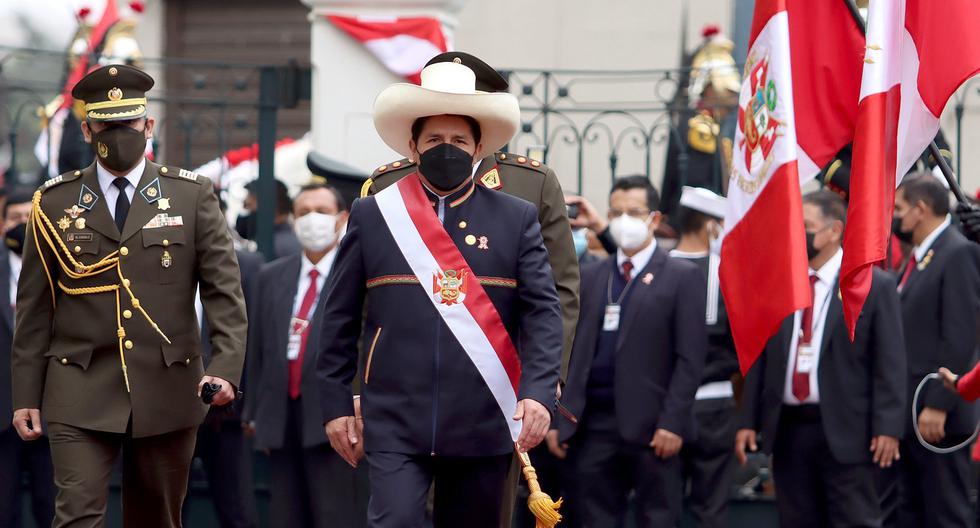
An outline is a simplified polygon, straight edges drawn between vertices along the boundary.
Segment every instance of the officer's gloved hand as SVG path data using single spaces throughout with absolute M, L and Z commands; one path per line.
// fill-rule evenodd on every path
M 980 207 L 971 203 L 958 202 L 956 208 L 956 213 L 962 225 L 965 235 L 975 242 L 980 243 Z

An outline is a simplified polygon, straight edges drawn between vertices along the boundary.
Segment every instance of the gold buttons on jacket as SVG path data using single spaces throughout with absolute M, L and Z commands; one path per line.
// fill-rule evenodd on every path
M 476 242 L 476 237 L 473 235 L 467 235 L 464 240 L 467 245 L 474 245 Z
M 132 350 L 134 346 L 133 342 L 130 340 L 126 340 L 124 344 L 125 348 L 128 350 Z
M 119 251 L 122 256 L 127 256 L 129 253 L 128 247 L 122 246 Z
M 465 229 L 467 226 L 468 225 L 466 221 L 460 221 L 458 225 L 460 229 Z
M 75 253 L 80 253 L 81 251 L 81 247 L 77 245 L 73 247 L 73 249 Z
M 162 243 L 164 247 L 168 247 L 170 244 L 169 240 L 168 239 L 164 239 L 162 242 Z
M 62 365 L 67 365 L 68 363 L 68 359 L 63 357 L 60 361 Z
M 132 312 L 129 310 L 124 310 L 123 313 L 123 317 L 126 319 L 130 319 L 132 316 Z

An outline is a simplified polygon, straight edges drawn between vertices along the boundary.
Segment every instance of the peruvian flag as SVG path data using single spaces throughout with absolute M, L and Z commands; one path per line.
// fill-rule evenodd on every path
M 814 177 L 853 136 L 861 74 L 860 58 L 864 43 L 860 30 L 842 1 L 782 0 L 757 0 L 740 100 L 731 179 L 728 192 L 728 210 L 720 270 L 721 285 L 743 374 L 748 370 L 786 317 L 811 304 L 800 186 Z
M 857 320 L 871 286 L 872 265 L 886 257 L 895 190 L 901 179 L 938 133 L 940 116 L 949 98 L 968 79 L 980 71 L 980 36 L 975 27 L 980 18 L 980 4 L 973 0 L 947 0 L 940 2 L 921 0 L 872 0 L 870 4 L 856 136 L 854 140 L 850 197 L 841 274 L 841 289 L 845 316 L 852 338 Z
M 327 15 L 327 19 L 336 26 L 364 45 L 374 55 L 392 72 L 416 84 L 420 84 L 420 72 L 428 61 L 433 57 L 448 50 L 447 39 L 439 20 L 431 17 L 354 17 L 334 15 Z

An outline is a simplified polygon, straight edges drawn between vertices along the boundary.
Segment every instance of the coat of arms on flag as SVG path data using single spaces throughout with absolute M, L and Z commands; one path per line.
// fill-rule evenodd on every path
M 454 304 L 461 303 L 465 300 L 467 287 L 467 275 L 465 270 L 458 272 L 455 270 L 447 270 L 444 272 L 438 272 L 433 274 L 433 292 L 435 300 L 448 306 Z
M 754 193 L 765 179 L 773 159 L 771 153 L 777 138 L 781 122 L 773 116 L 777 108 L 778 94 L 776 83 L 769 76 L 769 58 L 768 53 L 760 59 L 753 52 L 747 59 L 746 69 L 750 96 L 744 107 L 739 107 L 739 128 L 745 138 L 738 145 L 744 150 L 745 166 L 749 174 L 734 178 L 741 189 L 748 193 Z M 761 163 L 761 169 L 755 178 L 747 177 L 755 173 Z

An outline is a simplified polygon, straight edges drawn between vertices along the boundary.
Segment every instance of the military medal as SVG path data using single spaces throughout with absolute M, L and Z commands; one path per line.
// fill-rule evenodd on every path
M 71 220 L 66 216 L 65 216 L 58 220 L 58 224 L 59 228 L 63 231 L 65 231 L 69 228 L 71 224 Z
M 75 219 L 79 217 L 85 210 L 76 204 L 69 208 L 63 211 L 68 214 L 71 219 Z
M 161 199 L 157 200 L 158 209 L 164 211 L 169 210 L 170 206 L 169 198 L 159 198 Z
M 86 223 L 86 222 L 85 218 L 80 217 L 75 220 L 75 227 L 80 230 L 85 229 Z
M 478 249 L 484 250 L 488 250 L 488 238 L 485 236 L 480 236 L 478 239 L 479 242 Z
M 171 267 L 172 263 L 172 258 L 169 251 L 165 250 L 162 255 L 161 260 L 161 265 L 163 268 L 167 268 Z

